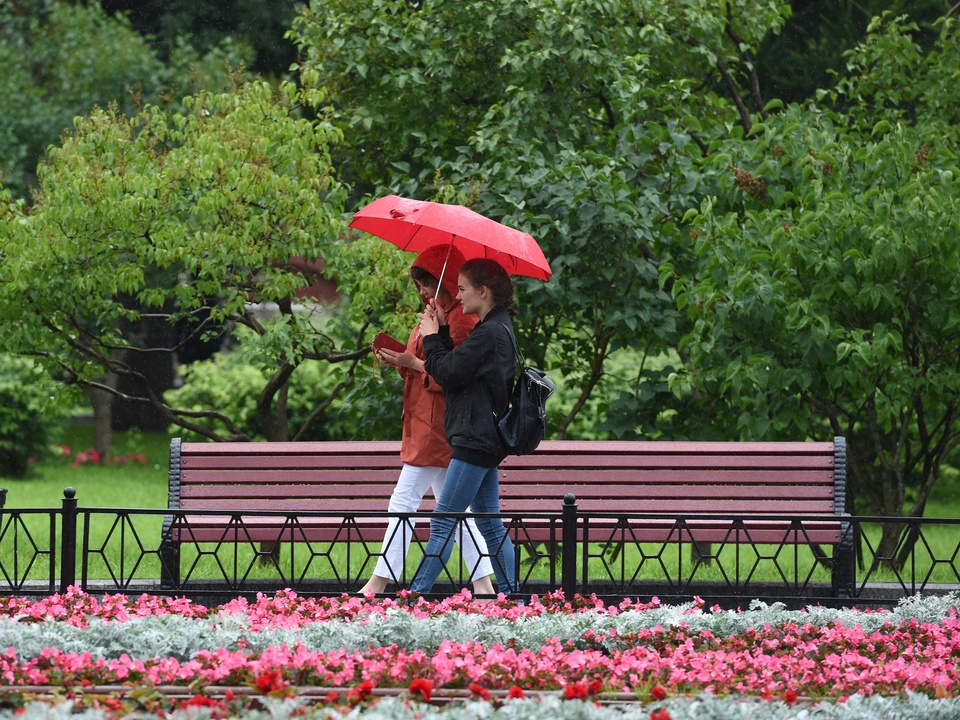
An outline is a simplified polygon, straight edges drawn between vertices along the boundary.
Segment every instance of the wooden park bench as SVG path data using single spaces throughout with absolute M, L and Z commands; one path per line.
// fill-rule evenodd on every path
M 853 580 L 852 536 L 845 517 L 846 448 L 842 437 L 830 442 L 778 442 L 544 441 L 533 455 L 507 458 L 500 466 L 501 510 L 516 544 L 560 543 L 559 520 L 565 505 L 575 504 L 577 542 L 616 545 L 631 543 L 681 543 L 699 547 L 738 544 L 788 546 L 833 547 L 832 555 L 817 555 L 832 567 L 833 593 L 842 596 Z M 173 513 L 165 519 L 163 547 L 168 582 L 179 582 L 179 546 L 185 543 L 245 542 L 272 545 L 284 542 L 382 542 L 386 524 L 386 508 L 400 471 L 399 442 L 195 443 L 172 440 L 168 508 Z M 415 540 L 425 542 L 430 527 L 422 518 L 417 526 Z M 421 511 L 432 510 L 433 500 L 428 493 Z

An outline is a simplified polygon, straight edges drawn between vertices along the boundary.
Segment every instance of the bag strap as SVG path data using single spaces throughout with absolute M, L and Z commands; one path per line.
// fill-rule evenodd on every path
M 522 371 L 525 361 L 514 334 L 511 328 L 503 322 L 499 323 L 506 329 L 514 347 L 518 371 Z
M 514 335 L 510 328 L 507 324 L 500 322 L 501 326 L 504 327 L 514 347 L 517 360 L 517 371 L 515 371 L 515 381 L 518 372 L 522 372 L 523 367 L 521 363 L 522 355 Z M 489 389 L 486 385 L 483 385 L 490 403 L 492 411 L 493 399 Z M 494 410 L 493 414 L 495 419 L 499 421 L 500 417 Z

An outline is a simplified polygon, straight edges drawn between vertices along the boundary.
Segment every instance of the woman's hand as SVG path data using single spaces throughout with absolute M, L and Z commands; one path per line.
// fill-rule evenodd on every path
M 423 312 L 419 314 L 421 334 L 425 336 L 435 334 L 439 331 L 439 326 L 442 321 L 442 311 L 438 311 L 435 300 L 431 299 Z
M 423 367 L 423 362 L 407 349 L 402 352 L 397 352 L 384 348 L 377 351 L 378 356 L 381 361 L 388 365 L 409 368 L 418 371 L 422 371 Z

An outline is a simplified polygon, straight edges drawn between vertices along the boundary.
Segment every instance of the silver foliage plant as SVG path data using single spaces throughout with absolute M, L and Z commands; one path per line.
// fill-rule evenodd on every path
M 672 720 L 956 720 L 960 715 L 960 699 L 934 700 L 922 695 L 909 694 L 903 698 L 872 696 L 866 697 L 854 696 L 843 704 L 789 705 L 779 701 L 743 700 L 705 696 L 673 699 L 652 705 L 626 704 L 595 705 L 591 702 L 565 701 L 552 696 L 539 700 L 513 700 L 497 705 L 484 701 L 469 701 L 441 706 L 433 706 L 398 698 L 388 697 L 373 705 L 357 707 L 344 717 L 348 720 L 650 720 L 652 711 L 666 710 Z M 89 709 L 77 711 L 70 702 L 52 706 L 38 701 L 19 711 L 0 709 L 1 720 L 117 720 L 117 715 L 100 710 Z M 327 720 L 330 710 L 322 706 L 313 706 L 302 700 L 264 698 L 262 708 L 249 708 L 244 713 L 245 720 L 283 720 L 295 718 L 305 720 Z M 207 710 L 192 708 L 167 714 L 168 720 L 197 720 L 212 717 Z M 148 713 L 135 713 L 124 716 L 125 720 L 156 720 L 156 716 Z
M 514 641 L 520 646 L 536 650 L 551 639 L 578 639 L 588 631 L 601 632 L 615 630 L 618 636 L 658 627 L 688 626 L 693 632 L 708 631 L 721 636 L 736 635 L 768 624 L 775 627 L 793 623 L 819 626 L 840 622 L 846 627 L 860 626 L 866 633 L 909 620 L 936 623 L 960 605 L 960 596 L 955 592 L 944 595 L 906 598 L 890 612 L 868 612 L 812 606 L 802 610 L 789 610 L 779 603 L 769 605 L 755 601 L 744 611 L 708 611 L 691 604 L 622 612 L 615 615 L 597 611 L 569 614 L 549 613 L 535 617 L 512 619 L 489 617 L 477 614 L 449 613 L 423 618 L 393 607 L 383 616 L 374 612 L 355 619 L 309 623 L 299 628 L 267 628 L 252 632 L 248 616 L 242 613 L 220 613 L 201 620 L 172 615 L 131 619 L 121 623 L 92 618 L 88 627 L 80 629 L 63 622 L 22 623 L 16 618 L 0 617 L 0 647 L 15 647 L 20 658 L 35 657 L 48 646 L 76 652 L 89 652 L 93 658 L 116 658 L 125 653 L 132 658 L 147 659 L 159 656 L 187 660 L 201 650 L 236 649 L 258 652 L 283 644 L 290 646 L 301 644 L 310 651 L 325 652 L 340 649 L 359 651 L 371 647 L 417 647 L 432 653 L 444 642 L 477 642 L 489 645 Z

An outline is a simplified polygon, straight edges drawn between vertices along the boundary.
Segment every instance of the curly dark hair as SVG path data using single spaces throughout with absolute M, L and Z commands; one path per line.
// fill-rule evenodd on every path
M 437 285 L 439 284 L 438 278 L 426 270 L 418 266 L 412 266 L 409 271 L 410 277 L 414 280 L 424 284 Z

